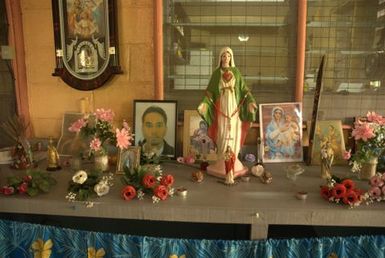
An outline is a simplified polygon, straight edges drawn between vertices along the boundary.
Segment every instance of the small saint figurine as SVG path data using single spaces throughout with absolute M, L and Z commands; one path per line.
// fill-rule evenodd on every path
M 53 171 L 60 170 L 61 168 L 60 164 L 60 160 L 58 152 L 56 148 L 56 147 L 53 146 L 53 141 L 51 137 L 49 140 L 49 141 L 47 153 L 47 170 L 49 171 Z
M 320 151 L 321 159 L 321 176 L 323 179 L 327 179 L 332 177 L 331 173 L 331 169 L 334 158 L 334 152 L 330 142 L 328 139 L 323 139 L 321 142 L 321 147 Z
M 231 185 L 235 183 L 234 180 L 234 168 L 236 157 L 235 158 L 235 153 L 232 151 L 230 146 L 227 146 L 227 148 L 224 157 L 225 169 L 226 175 L 225 184 Z

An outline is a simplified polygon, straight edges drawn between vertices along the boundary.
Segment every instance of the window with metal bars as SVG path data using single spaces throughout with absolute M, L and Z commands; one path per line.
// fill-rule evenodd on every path
M 367 0 L 315 1 L 308 1 L 306 53 L 305 68 L 304 97 L 305 117 L 309 118 L 312 105 L 315 83 L 315 78 L 321 58 L 325 54 L 326 60 L 323 76 L 323 91 L 320 104 L 321 119 L 344 119 L 346 124 L 350 118 L 361 115 L 365 115 L 368 110 L 372 110 L 384 114 L 385 107 L 380 100 L 384 98 L 385 60 L 385 0 Z
M 177 99 L 180 110 L 189 109 L 195 109 L 203 96 L 212 72 L 218 64 L 219 52 L 222 47 L 229 46 L 233 50 L 235 63 L 241 72 L 248 86 L 252 91 L 259 103 L 293 101 L 294 97 L 296 54 L 297 1 L 269 0 L 166 0 L 164 4 L 164 75 L 165 99 Z

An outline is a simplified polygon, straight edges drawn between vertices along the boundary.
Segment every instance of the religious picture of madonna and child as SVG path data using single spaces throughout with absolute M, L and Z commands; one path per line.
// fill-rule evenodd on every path
M 263 162 L 295 162 L 303 160 L 302 137 L 302 105 L 298 101 L 293 103 L 278 103 L 260 104 L 260 113 L 259 117 L 260 125 L 260 135 L 262 136 L 263 150 L 263 157 L 262 155 Z

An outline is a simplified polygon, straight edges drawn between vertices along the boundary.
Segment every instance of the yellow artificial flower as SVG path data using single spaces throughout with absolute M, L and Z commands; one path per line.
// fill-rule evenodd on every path
M 52 250 L 51 251 L 53 244 L 51 239 L 48 239 L 45 243 L 42 239 L 38 238 L 35 242 L 34 241 L 31 247 L 33 250 L 34 254 L 34 258 L 49 258 L 51 254 Z
M 177 256 L 179 255 L 173 254 L 168 257 L 170 258 L 186 258 L 186 256 L 184 255 L 179 256 L 181 257 Z
M 101 248 L 96 251 L 97 250 L 93 247 L 89 247 L 91 248 L 88 248 L 88 258 L 103 258 L 105 254 L 105 252 L 103 248 Z

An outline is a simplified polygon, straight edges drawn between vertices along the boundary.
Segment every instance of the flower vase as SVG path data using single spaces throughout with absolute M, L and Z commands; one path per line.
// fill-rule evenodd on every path
M 359 172 L 359 178 L 364 180 L 368 180 L 376 174 L 376 172 L 378 161 L 378 157 L 371 157 L 368 162 L 362 163 L 362 166 Z
M 95 169 L 99 170 L 105 172 L 103 171 L 108 171 L 109 167 L 109 161 L 107 153 L 102 155 L 96 155 L 94 159 L 95 165 Z

